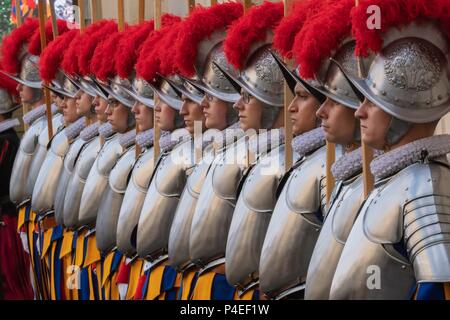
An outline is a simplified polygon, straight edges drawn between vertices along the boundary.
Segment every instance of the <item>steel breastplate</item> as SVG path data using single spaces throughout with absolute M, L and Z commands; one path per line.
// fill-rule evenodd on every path
M 315 299 L 328 300 L 332 281 L 338 262 L 346 241 L 356 219 L 360 208 L 363 202 L 363 179 L 361 174 L 345 182 L 340 182 L 336 185 L 335 190 L 336 195 L 334 200 L 333 200 L 322 228 L 311 258 L 307 273 L 305 293 L 305 299 Z
M 167 251 L 168 242 L 170 229 L 180 196 L 185 186 L 187 178 L 194 164 L 194 151 L 192 147 L 192 141 L 188 140 L 173 148 L 171 152 L 164 156 L 155 171 L 142 207 L 137 229 L 137 252 L 139 256 L 144 257 L 150 256 L 159 251 Z
M 115 134 L 106 141 L 100 151 L 88 175 L 81 198 L 80 205 L 80 209 L 78 215 L 79 224 L 85 226 L 90 226 L 95 223 L 101 199 L 106 189 L 110 172 L 117 162 L 121 155 L 123 150 L 119 142 L 119 135 Z
M 247 151 L 245 138 L 241 138 L 215 157 L 210 169 L 203 184 L 197 203 L 192 221 L 189 245 L 189 251 L 193 262 L 201 266 L 205 265 L 214 259 L 225 256 L 226 242 L 230 225 L 235 207 L 237 189 L 247 167 Z
M 205 151 L 205 155 L 200 163 L 196 165 L 192 173 L 189 177 L 177 208 L 172 224 L 169 237 L 168 251 L 169 255 L 169 261 L 170 265 L 177 269 L 181 269 L 185 266 L 189 264 L 190 260 L 189 247 L 189 243 L 192 221 L 199 196 L 204 182 L 208 172 L 214 159 L 215 153 L 213 146 L 209 145 Z
M 77 137 L 71 144 L 68 151 L 64 157 L 63 164 L 56 190 L 54 209 L 55 209 L 55 218 L 58 224 L 65 224 L 64 217 L 65 198 L 68 184 L 72 175 L 78 158 L 82 150 L 85 143 L 80 137 Z
M 64 129 L 57 133 L 53 139 L 49 150 L 43 163 L 36 181 L 32 197 L 32 209 L 39 214 L 46 213 L 54 208 L 55 198 L 58 184 L 63 168 L 64 157 L 69 149 L 70 145 Z
M 332 281 L 330 299 L 410 299 L 412 290 L 418 281 L 439 282 L 448 282 L 450 278 L 448 264 L 450 250 L 444 234 L 448 234 L 450 227 L 445 218 L 449 214 L 450 198 L 448 192 L 448 185 L 450 181 L 450 167 L 434 163 L 416 163 L 404 169 L 395 175 L 378 183 L 367 199 L 351 231 L 343 250 Z M 399 248 L 404 248 L 404 254 Z M 422 248 L 418 253 L 416 248 Z M 410 261 L 416 261 L 415 265 Z
M 137 231 L 137 226 L 142 208 L 151 178 L 153 174 L 155 164 L 154 161 L 154 149 L 150 148 L 144 153 L 143 153 L 134 166 L 129 183 L 125 192 L 121 207 L 117 224 L 117 233 L 116 238 L 118 250 L 124 254 L 130 257 L 136 253 L 135 244 L 135 234 Z M 101 248 L 105 248 L 108 246 L 108 242 L 101 244 L 102 240 L 100 239 Z M 97 236 L 97 244 L 99 244 L 98 234 Z
M 265 294 L 274 295 L 291 286 L 298 284 L 300 278 L 304 281 L 312 252 L 319 234 L 322 223 L 320 217 L 325 207 L 325 181 L 326 147 L 322 147 L 311 154 L 302 159 L 300 164 L 292 173 L 281 192 L 273 212 L 262 248 L 259 269 L 260 288 Z
M 41 117 L 34 121 L 23 136 L 18 150 L 15 159 L 11 175 L 10 184 L 10 200 L 17 205 L 29 199 L 29 195 L 27 195 L 27 187 L 32 165 L 33 158 L 37 150 L 39 136 L 45 127 L 45 117 Z
M 100 251 L 106 252 L 116 247 L 117 225 L 120 211 L 127 186 L 129 176 L 135 162 L 136 150 L 134 145 L 125 152 L 111 171 L 108 184 L 101 200 L 96 221 L 96 229 L 97 245 Z
M 35 184 L 41 168 L 47 154 L 47 148 L 49 141 L 46 117 L 44 117 L 45 123 L 45 127 L 39 136 L 38 140 L 38 144 L 31 163 L 30 170 L 30 174 L 28 179 L 26 188 L 27 192 L 27 198 L 32 196 Z M 52 119 L 53 131 L 55 134 L 62 125 L 61 117 L 64 117 L 60 114 L 55 114 Z
M 272 214 L 276 201 L 276 191 L 285 171 L 285 146 L 281 145 L 273 150 L 266 156 L 262 157 L 254 167 L 245 181 L 238 199 L 231 224 L 226 246 L 225 263 L 226 274 L 228 282 L 243 288 L 256 278 L 255 273 L 258 274 L 260 255 L 264 239 Z M 298 156 L 294 154 L 294 161 L 298 160 Z M 248 277 L 253 274 L 253 279 Z
M 81 198 L 88 175 L 97 156 L 100 149 L 100 139 L 98 135 L 85 144 L 79 155 L 72 175 L 71 176 L 67 185 L 67 190 L 65 196 L 64 207 L 63 211 L 64 215 L 64 223 L 67 227 L 72 228 L 80 227 L 78 219 L 78 210 L 79 212 Z

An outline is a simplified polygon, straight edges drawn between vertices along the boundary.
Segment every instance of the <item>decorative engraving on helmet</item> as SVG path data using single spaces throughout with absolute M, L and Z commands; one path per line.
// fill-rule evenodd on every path
M 37 82 L 41 81 L 39 70 L 37 66 L 37 62 L 31 60 L 31 57 L 24 59 L 22 64 L 21 71 L 19 77 L 23 80 L 33 82 Z
M 270 84 L 274 82 L 281 85 L 283 84 L 283 76 L 274 59 L 268 50 L 265 50 L 260 59 L 256 62 L 256 66 L 255 68 L 258 79 L 262 80 L 265 82 Z
M 222 68 L 226 71 L 230 71 L 229 65 L 226 59 L 226 57 L 224 51 L 222 51 L 220 46 L 219 48 L 215 48 L 213 53 L 212 55 L 213 59 L 212 60 Z M 226 78 L 223 74 L 217 67 L 217 66 L 212 63 L 211 62 L 211 66 L 214 73 L 217 78 L 221 80 L 226 80 Z M 207 79 L 202 79 L 205 80 Z
M 345 70 L 352 75 L 358 75 L 358 67 L 354 53 L 355 48 L 356 44 L 353 40 L 351 44 L 351 45 L 344 46 L 336 55 L 334 59 L 340 63 L 344 69 Z
M 395 49 L 387 53 L 384 66 L 386 77 L 391 84 L 395 87 L 402 89 L 421 91 L 429 90 L 440 80 L 441 68 L 439 54 L 434 47 L 428 45 L 422 40 L 414 39 L 414 42 L 409 39 L 405 39 L 401 44 L 395 47 Z
M 135 78 L 133 82 L 133 86 L 135 91 L 141 96 L 147 98 L 153 98 L 154 96 L 154 92 L 150 85 L 149 86 L 148 82 L 143 79 L 139 78 Z

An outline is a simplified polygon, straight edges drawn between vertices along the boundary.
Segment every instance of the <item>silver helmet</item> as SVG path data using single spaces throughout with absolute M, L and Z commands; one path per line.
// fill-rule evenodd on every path
M 373 103 L 401 122 L 410 123 L 427 123 L 439 120 L 450 110 L 450 89 L 448 51 L 448 45 L 442 33 L 435 25 L 430 23 L 417 25 L 415 22 L 400 30 L 393 29 L 385 34 L 383 48 L 370 65 L 367 77 L 363 79 L 347 73 L 348 78 L 357 90 Z
M 240 96 L 239 94 L 230 82 L 216 66 L 218 65 L 232 75 L 236 77 L 238 76 L 238 72 L 229 64 L 226 58 L 223 47 L 223 42 L 226 36 L 225 30 L 218 30 L 205 40 L 200 42 L 196 59 L 195 66 L 196 73 L 197 75 L 195 79 L 185 79 L 198 89 L 215 97 L 226 102 L 236 103 Z
M 126 88 L 128 87 L 118 84 L 125 92 L 131 96 L 134 100 L 139 102 L 150 108 L 154 108 L 155 104 L 154 96 L 154 92 L 152 88 L 147 81 L 141 78 L 135 78 L 132 83 L 131 88 Z
M 183 103 L 181 99 L 181 92 L 177 90 L 178 89 L 166 80 L 169 80 L 159 75 L 158 76 L 158 80 L 156 84 L 149 84 L 153 89 L 155 93 L 161 100 L 167 104 L 172 108 L 180 112 Z M 177 85 L 181 85 L 181 79 L 177 76 L 173 76 L 168 79 Z
M 6 114 L 14 111 L 20 107 L 21 105 L 16 103 L 14 97 L 10 95 L 8 91 L 2 88 L 0 88 L 0 115 Z
M 181 80 L 181 83 L 178 83 L 169 79 L 165 79 L 174 89 L 175 91 L 179 93 L 182 98 L 182 94 L 194 102 L 200 105 L 204 97 L 204 91 L 195 86 L 189 81 L 185 77 L 179 76 Z
M 47 88 L 51 91 L 60 96 L 63 97 L 75 98 L 79 90 L 79 88 L 69 77 L 65 77 L 62 84 L 62 87 L 59 88 L 55 86 L 52 86 L 42 85 Z
M 358 60 L 354 53 L 356 45 L 355 40 L 347 40 L 338 48 L 331 59 L 325 61 L 322 64 L 317 76 L 318 85 L 314 87 L 329 98 L 345 106 L 355 109 L 357 109 L 362 101 L 360 95 L 356 94 L 352 87 L 346 79 L 346 73 L 357 77 L 359 71 Z M 361 59 L 362 65 L 362 70 L 366 70 L 371 60 L 370 57 L 365 59 Z M 341 71 L 338 65 L 339 65 L 345 70 L 345 74 Z
M 1 72 L 10 78 L 23 85 L 30 87 L 34 89 L 42 89 L 42 81 L 40 75 L 38 66 L 39 64 L 39 58 L 40 57 L 28 54 L 21 60 L 20 72 L 18 77 L 10 74 L 6 72 L 2 71 Z
M 134 100 L 132 96 L 127 93 L 123 88 L 124 87 L 131 89 L 131 82 L 129 79 L 118 77 L 120 76 L 115 76 L 112 80 L 109 86 L 103 86 L 103 87 L 108 93 L 111 96 L 127 107 L 132 108 L 134 104 Z

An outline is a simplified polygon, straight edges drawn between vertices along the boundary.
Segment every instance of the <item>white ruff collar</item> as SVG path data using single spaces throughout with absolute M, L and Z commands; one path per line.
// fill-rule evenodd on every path
M 17 126 L 21 124 L 17 118 L 11 118 L 13 119 L 8 119 L 4 121 L 0 122 L 0 133 L 1 133 L 7 130 Z
M 71 141 L 78 136 L 83 129 L 86 128 L 86 119 L 85 117 L 81 117 L 73 123 L 69 125 L 66 129 L 65 133 L 67 138 Z
M 120 135 L 119 139 L 119 143 L 123 149 L 126 149 L 131 146 L 135 144 L 136 134 L 136 130 L 134 129 Z
M 388 177 L 413 164 L 428 159 L 433 159 L 445 155 L 450 152 L 450 135 L 437 135 L 414 141 L 386 153 L 371 162 L 371 173 L 379 180 Z
M 307 154 L 320 148 L 325 145 L 326 141 L 324 132 L 322 128 L 320 127 L 307 132 L 300 135 L 296 137 L 292 140 L 292 146 L 294 151 L 302 158 Z
M 140 146 L 142 149 L 151 147 L 153 144 L 154 133 L 154 129 L 153 128 L 142 132 L 136 135 L 136 144 Z
M 25 114 L 22 118 L 25 124 L 30 125 L 35 121 L 44 115 L 45 115 L 46 111 L 46 105 L 44 104 L 31 110 Z M 56 113 L 57 111 L 57 107 L 53 104 L 52 103 L 51 108 L 52 115 Z
M 98 135 L 98 130 L 100 125 L 98 122 L 94 122 L 96 123 L 91 124 L 81 131 L 80 136 L 83 141 L 89 141 L 93 138 Z
M 107 122 L 105 123 L 100 125 L 99 130 L 98 128 L 99 133 L 102 137 L 106 139 L 107 138 L 111 136 L 111 135 L 115 133 L 115 132 L 112 126 L 109 122 Z

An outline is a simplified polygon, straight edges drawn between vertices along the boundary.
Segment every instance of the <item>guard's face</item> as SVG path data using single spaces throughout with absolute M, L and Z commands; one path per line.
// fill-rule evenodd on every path
M 244 90 L 241 91 L 241 96 L 234 106 L 236 110 L 237 108 L 241 129 L 245 131 L 251 129 L 257 130 L 261 129 L 262 125 L 261 126 L 263 111 L 263 105 L 261 102 Z
M 295 88 L 295 95 L 293 100 L 288 108 L 292 125 L 293 133 L 295 135 L 299 135 L 308 131 L 313 130 L 316 126 L 317 120 L 316 113 L 320 105 L 316 98 L 306 91 L 301 85 L 297 84 Z
M 51 93 L 51 97 L 53 104 L 55 104 L 58 109 L 62 111 L 62 106 L 63 98 L 62 98 L 56 94 L 52 92 Z
M 344 145 L 352 143 L 354 140 L 354 134 L 357 122 L 354 116 L 354 110 L 334 101 L 334 100 L 327 98 L 325 102 L 321 106 L 317 112 L 317 117 L 322 120 L 322 127 L 325 132 L 326 140 L 330 142 Z
M 211 129 L 224 130 L 227 126 L 227 121 L 228 105 L 226 102 L 208 94 L 206 94 L 202 101 L 201 106 L 203 110 L 203 113 L 205 117 L 205 124 L 206 128 Z
M 194 126 L 195 122 L 202 122 L 202 128 L 204 128 L 205 117 L 202 111 L 202 107 L 197 103 L 193 101 L 187 97 L 183 95 L 182 98 L 183 102 L 182 107 L 180 111 L 180 114 L 183 118 L 185 125 L 186 129 L 188 130 L 190 134 L 194 134 Z
M 386 137 L 392 117 L 390 115 L 374 104 L 366 99 L 365 100 L 356 111 L 355 116 L 360 119 L 361 127 L 361 137 L 362 141 L 371 147 L 377 149 L 382 150 L 386 144 Z
M 22 84 L 18 84 L 17 89 L 19 93 L 20 98 L 23 103 L 27 103 L 30 104 L 34 102 L 35 98 L 35 89 L 32 88 L 28 86 Z
M 97 120 L 103 123 L 107 121 L 107 117 L 106 112 L 105 114 L 108 105 L 108 101 L 104 99 L 99 96 L 96 96 L 93 101 L 93 104 L 95 108 L 95 112 L 97 117 Z
M 128 128 L 128 115 L 129 109 L 121 103 L 114 99 L 110 99 L 106 111 L 108 121 L 112 126 L 114 130 L 119 133 L 125 133 Z
M 83 116 L 89 115 L 91 112 L 91 110 L 93 99 L 91 96 L 84 92 L 80 90 L 77 94 L 76 97 L 76 103 L 77 111 L 78 115 Z
M 70 124 L 74 122 L 78 119 L 78 116 L 76 106 L 76 102 L 75 98 L 65 97 L 64 97 L 63 101 L 62 99 L 61 107 L 63 111 L 64 120 L 66 125 Z
M 132 109 L 133 114 L 134 112 L 137 128 L 138 126 L 139 131 L 145 131 L 150 129 L 153 128 L 153 109 L 139 102 L 136 102 Z
M 157 124 L 161 130 L 166 131 L 173 131 L 175 128 L 175 117 L 177 110 L 173 109 L 169 105 L 165 103 L 160 99 L 159 98 L 157 104 L 156 102 L 154 113 L 155 111 L 155 119 Z

